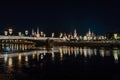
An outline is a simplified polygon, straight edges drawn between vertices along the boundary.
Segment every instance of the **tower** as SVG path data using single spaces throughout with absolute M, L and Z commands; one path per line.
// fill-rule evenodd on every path
M 38 39 L 40 37 L 39 28 L 40 27 L 37 27 L 37 31 L 36 36 Z
M 39 34 L 39 27 L 37 27 L 37 34 Z
M 90 37 L 91 36 L 91 32 L 90 27 L 88 32 L 87 32 L 86 36 Z
M 35 35 L 34 30 L 33 28 L 32 30 L 32 36 L 34 36 Z
M 75 28 L 74 30 L 74 38 L 78 37 L 77 36 L 77 32 Z

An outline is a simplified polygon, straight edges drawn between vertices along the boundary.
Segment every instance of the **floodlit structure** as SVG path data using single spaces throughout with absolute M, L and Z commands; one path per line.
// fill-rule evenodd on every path
M 8 30 L 10 35 L 12 35 L 13 31 L 13 29 L 11 28 L 9 29 Z

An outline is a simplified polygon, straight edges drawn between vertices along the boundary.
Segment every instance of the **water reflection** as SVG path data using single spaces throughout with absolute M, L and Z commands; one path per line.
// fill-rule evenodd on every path
M 67 59 L 71 59 L 71 56 L 73 60 L 74 59 L 83 60 L 83 62 L 89 62 L 91 59 L 96 58 L 97 60 L 97 56 L 100 56 L 101 60 L 102 58 L 109 57 L 113 56 L 113 59 L 115 63 L 119 63 L 119 61 L 120 49 L 118 48 L 109 48 L 101 47 L 97 48 L 91 47 L 77 47 L 66 46 L 62 46 L 58 47 L 54 47 L 49 49 L 49 52 L 48 49 L 44 47 L 42 48 L 40 49 L 42 50 L 37 50 L 25 52 L 8 53 L 7 52 L 3 54 L 4 53 L 0 54 L 0 59 L 4 58 L 3 59 L 4 64 L 8 64 L 3 67 L 8 67 L 8 69 L 5 69 L 9 71 L 9 72 L 13 70 L 16 63 L 17 63 L 17 68 L 20 69 L 24 66 L 28 68 L 33 65 L 35 66 L 37 65 L 33 62 L 35 61 L 39 62 L 40 66 L 43 67 L 45 63 L 46 63 L 48 59 L 52 59 L 51 60 L 53 63 L 56 59 L 57 57 L 58 61 L 63 62 Z M 46 56 L 50 54 L 52 56 Z M 17 49 L 17 44 L 16 47 Z
M 105 52 L 103 51 L 105 51 L 104 48 L 101 48 L 99 51 L 101 56 L 104 57 Z
M 84 56 L 87 57 L 87 49 L 88 48 L 84 47 L 83 52 Z
M 10 73 L 14 71 L 13 68 L 13 61 L 11 57 L 9 57 L 8 60 L 8 66 L 7 73 Z
M 10 69 L 13 65 L 13 61 L 11 57 L 8 59 L 8 66 Z
M 54 61 L 54 56 L 55 58 L 54 52 L 54 48 L 52 48 L 52 61 Z
M 32 57 L 32 59 L 35 59 L 35 54 L 36 56 L 35 52 L 33 52 Z
M 6 64 L 8 59 L 8 55 L 7 51 L 4 55 L 4 61 Z
M 18 55 L 18 67 L 21 68 L 22 66 L 22 62 L 21 64 L 22 60 L 22 54 L 20 52 Z
M 93 49 L 95 55 L 97 55 L 97 49 L 95 49 L 97 48 Z
M 118 63 L 119 56 L 120 54 L 120 50 L 118 49 L 113 49 L 113 54 L 115 62 L 116 63 Z
M 30 47 L 35 45 L 27 44 L 6 44 L 8 43 L 4 44 L 2 42 L 1 46 L 1 50 L 5 50 L 7 46 L 11 51 L 22 51 L 31 49 L 32 48 Z
M 29 63 L 28 60 L 29 62 L 28 56 L 27 54 L 25 57 L 25 66 L 28 67 L 29 67 Z

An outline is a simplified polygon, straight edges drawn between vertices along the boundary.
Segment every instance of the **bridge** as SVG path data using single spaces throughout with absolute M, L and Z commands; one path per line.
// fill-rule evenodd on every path
M 58 38 L 46 37 L 35 37 L 23 36 L 6 36 L 0 35 L 0 40 L 47 40 L 47 39 L 56 41 L 60 42 L 58 41 L 64 41 L 63 38 Z

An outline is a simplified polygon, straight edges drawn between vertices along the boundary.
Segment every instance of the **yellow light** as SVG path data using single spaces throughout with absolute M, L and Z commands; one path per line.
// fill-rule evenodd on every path
M 12 67 L 12 58 L 9 58 L 8 61 L 8 66 L 11 67 Z
M 116 34 L 114 34 L 114 39 L 118 39 L 118 35 Z
M 36 34 L 36 37 L 39 38 L 41 36 L 38 34 Z
M 8 31 L 4 31 L 4 35 L 7 36 L 8 35 Z
M 45 56 L 41 55 L 41 59 L 43 59 L 43 57 Z
M 8 29 L 10 36 L 12 34 L 13 30 L 14 29 L 9 28 L 11 29 Z
M 28 56 L 26 56 L 25 59 L 26 62 L 28 62 Z

